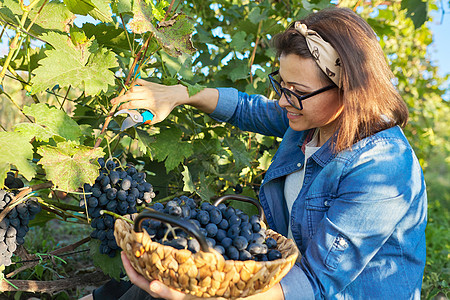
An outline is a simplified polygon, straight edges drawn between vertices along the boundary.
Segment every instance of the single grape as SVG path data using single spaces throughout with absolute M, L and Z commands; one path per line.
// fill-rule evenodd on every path
M 222 246 L 226 249 L 232 245 L 233 241 L 231 238 L 227 237 L 226 237 L 224 238 L 223 238 L 221 242 Z
M 247 248 L 248 244 L 248 242 L 246 238 L 242 236 L 237 236 L 237 237 L 233 239 L 233 246 L 234 246 L 240 251 L 241 251 Z
M 109 160 L 105 163 L 107 164 L 105 165 L 108 170 L 114 170 L 116 166 L 115 162 L 113 160 Z
M 210 237 L 215 237 L 218 232 L 218 229 L 216 224 L 212 223 L 208 223 L 205 228 L 207 233 L 207 236 Z
M 228 229 L 227 234 L 227 236 L 232 239 L 236 238 L 238 235 L 239 237 L 240 229 L 238 225 L 233 225 Z
M 266 242 L 266 244 L 269 249 L 273 249 L 277 247 L 277 243 L 276 240 L 271 237 L 268 237 L 265 242 Z
M 214 247 L 214 248 L 218 253 L 222 255 L 225 254 L 225 248 L 223 246 L 219 245 L 216 244 Z
M 228 256 L 230 260 L 238 260 L 239 258 L 239 252 L 236 247 L 232 246 L 229 246 L 225 251 L 227 256 Z
M 188 247 L 187 249 L 194 253 L 196 253 L 200 251 L 200 246 L 199 242 L 195 239 L 189 239 L 188 242 Z
M 270 250 L 267 254 L 267 257 L 269 261 L 271 261 L 282 258 L 281 252 L 279 250 L 274 249 Z
M 239 251 L 239 260 L 243 261 L 248 260 L 252 260 L 253 257 L 252 256 L 247 250 L 243 249 L 244 250 Z
M 210 219 L 208 211 L 202 210 L 198 212 L 197 216 L 197 220 L 203 225 L 205 225 L 209 223 Z
M 127 199 L 128 195 L 126 191 L 121 189 L 117 192 L 116 197 L 119 201 L 127 201 Z
M 222 214 L 220 210 L 214 207 L 213 208 L 209 210 L 210 219 L 210 223 L 211 222 L 215 224 L 219 224 L 222 220 Z
M 131 188 L 132 178 L 128 176 L 122 180 L 121 185 L 121 189 L 127 191 L 125 190 L 129 190 Z

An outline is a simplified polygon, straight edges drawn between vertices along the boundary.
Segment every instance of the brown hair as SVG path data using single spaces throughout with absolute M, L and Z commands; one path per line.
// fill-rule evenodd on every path
M 350 9 L 334 7 L 325 9 L 309 15 L 304 19 L 300 21 L 310 29 L 316 31 L 325 41 L 329 42 L 338 53 L 341 60 L 341 88 L 340 92 L 343 109 L 338 121 L 338 132 L 335 138 L 334 150 L 337 152 L 350 147 L 356 142 L 379 131 L 398 125 L 402 127 L 406 125 L 408 117 L 408 108 L 391 81 L 394 76 L 389 67 L 381 47 L 373 30 L 367 22 Z M 278 56 L 282 54 L 295 54 L 305 58 L 312 57 L 307 46 L 305 38 L 292 25 L 286 31 L 275 36 L 272 41 Z M 322 72 L 321 78 L 327 78 L 326 74 Z

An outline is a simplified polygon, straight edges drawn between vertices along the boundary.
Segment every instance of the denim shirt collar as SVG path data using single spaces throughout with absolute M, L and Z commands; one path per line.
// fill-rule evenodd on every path
M 298 170 L 303 166 L 305 157 L 304 153 L 300 150 L 306 138 L 312 129 L 305 131 L 294 131 L 293 129 L 289 128 L 286 132 L 280 145 L 279 148 L 273 158 L 270 166 L 265 175 L 264 181 L 263 183 L 279 177 L 284 176 Z M 323 167 L 336 156 L 335 155 L 332 150 L 332 138 L 330 138 L 319 150 L 315 152 L 312 158 L 317 164 Z M 298 152 L 292 154 L 292 149 L 297 148 Z M 298 147 L 293 147 L 294 144 Z

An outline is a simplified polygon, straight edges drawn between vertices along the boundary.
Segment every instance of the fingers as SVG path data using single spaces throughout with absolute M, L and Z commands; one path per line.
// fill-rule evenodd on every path
M 121 104 L 118 108 L 118 110 L 125 109 L 147 109 L 148 101 L 149 100 L 134 100 Z
M 151 296 L 157 297 L 169 300 L 180 300 L 197 299 L 197 298 L 190 295 L 187 295 L 181 292 L 175 290 L 168 287 L 162 283 L 156 280 L 155 280 L 150 283 Z
M 132 266 L 125 253 L 122 250 L 121 255 L 123 265 L 128 276 L 131 282 L 133 283 L 140 288 L 148 292 L 150 292 L 150 282 L 141 275 L 138 273 L 136 271 Z
M 143 93 L 131 92 L 130 92 L 112 99 L 110 103 L 114 105 L 135 100 L 142 100 L 146 99 L 145 95 Z

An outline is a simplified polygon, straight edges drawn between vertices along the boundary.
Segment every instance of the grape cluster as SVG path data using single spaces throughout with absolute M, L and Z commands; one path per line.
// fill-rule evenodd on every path
M 182 196 L 169 201 L 165 205 L 161 203 L 154 203 L 150 207 L 157 211 L 165 213 L 188 220 L 195 225 L 200 232 L 205 236 L 209 247 L 214 249 L 224 256 L 225 260 L 246 260 L 269 261 L 281 258 L 281 253 L 276 248 L 278 243 L 272 238 L 266 236 L 265 230 L 261 226 L 261 220 L 259 215 L 249 216 L 239 209 L 235 209 L 222 203 L 216 207 L 207 202 L 203 202 L 199 207 L 193 199 L 186 196 Z M 160 221 L 152 219 L 147 219 L 143 221 L 142 226 L 149 234 L 153 240 L 164 245 L 172 246 L 177 249 L 187 249 L 194 253 L 200 251 L 200 246 L 197 240 L 191 237 L 180 228 L 172 228 L 166 224 Z
M 83 185 L 85 195 L 81 195 L 80 206 L 87 209 L 89 217 L 92 219 L 91 226 L 94 229 L 90 236 L 101 241 L 99 252 L 114 257 L 119 248 L 114 237 L 114 217 L 107 214 L 101 214 L 101 210 L 106 210 L 121 215 L 137 213 L 136 205 L 144 203 L 150 203 L 155 196 L 152 185 L 146 181 L 146 174 L 137 170 L 134 166 L 128 165 L 123 169 L 112 160 L 105 160 L 101 157 L 98 161 L 101 167 L 99 176 L 96 179 L 94 185 L 85 184 Z
M 24 242 L 24 238 L 29 230 L 28 224 L 30 220 L 34 219 L 35 215 L 41 211 L 40 205 L 32 198 L 20 203 L 12 208 L 12 209 L 0 222 L 0 266 L 3 265 L 7 266 L 11 264 L 11 258 L 18 245 L 22 245 Z M 0 190 L 0 213 L 5 209 L 14 197 L 14 194 L 6 191 L 7 190 Z

